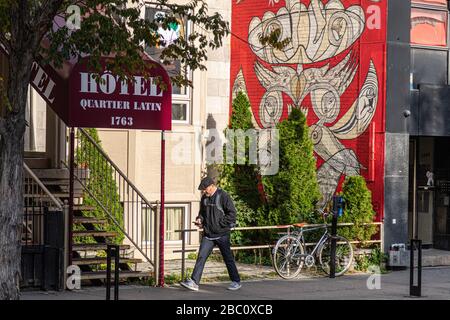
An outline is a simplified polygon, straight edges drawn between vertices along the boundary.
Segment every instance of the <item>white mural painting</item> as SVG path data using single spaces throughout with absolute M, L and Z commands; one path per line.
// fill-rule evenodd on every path
M 309 7 L 297 0 L 285 0 L 286 5 L 276 12 L 267 11 L 262 18 L 255 17 L 251 20 L 248 31 L 248 40 L 251 51 L 258 57 L 254 65 L 254 71 L 265 92 L 260 101 L 258 112 L 261 128 L 272 128 L 280 121 L 285 103 L 283 93 L 293 101 L 287 108 L 301 108 L 303 112 L 314 112 L 318 120 L 309 127 L 316 155 L 324 161 L 317 171 L 318 179 L 323 198 L 320 205 L 325 206 L 334 194 L 342 175 L 349 176 L 359 175 L 363 168 L 354 151 L 344 146 L 341 141 L 355 139 L 366 131 L 375 114 L 379 94 L 377 72 L 372 61 L 358 96 L 345 114 L 338 119 L 341 110 L 342 96 L 353 81 L 359 69 L 358 59 L 351 51 L 332 68 L 329 63 L 320 68 L 308 68 L 308 64 L 324 61 L 335 57 L 349 48 L 360 38 L 365 26 L 364 10 L 356 4 L 347 8 L 338 0 L 330 0 L 325 4 L 320 0 L 311 0 Z M 289 43 L 282 51 L 260 43 L 261 36 L 266 36 L 275 30 L 281 31 L 279 40 L 290 39 Z M 246 91 L 245 79 L 241 69 L 235 81 L 233 91 L 241 90 Z M 311 101 L 310 109 L 301 104 L 308 95 Z

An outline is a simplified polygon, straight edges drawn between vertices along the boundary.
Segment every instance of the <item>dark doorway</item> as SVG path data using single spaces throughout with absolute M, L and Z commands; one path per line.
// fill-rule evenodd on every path
M 409 237 L 421 239 L 425 247 L 432 247 L 439 249 L 450 250 L 450 138 L 444 137 L 412 137 L 410 141 L 409 168 Z
M 435 218 L 434 247 L 438 249 L 450 250 L 450 172 L 450 138 L 446 137 L 435 138 L 435 182 L 436 186 L 435 191 L 436 195 L 435 200 Z

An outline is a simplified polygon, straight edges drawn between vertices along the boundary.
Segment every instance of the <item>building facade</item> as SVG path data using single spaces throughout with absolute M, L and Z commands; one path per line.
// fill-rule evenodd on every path
M 172 130 L 165 133 L 166 145 L 165 214 L 165 254 L 166 258 L 179 257 L 180 253 L 174 255 L 173 251 L 180 248 L 182 235 L 174 230 L 191 228 L 199 210 L 200 193 L 197 189 L 201 179 L 206 173 L 206 162 L 211 157 L 208 153 L 209 133 L 222 132 L 228 124 L 229 112 L 230 62 L 230 37 L 224 39 L 223 46 L 216 50 L 208 50 L 207 71 L 188 72 L 188 76 L 194 85 L 185 88 L 173 87 L 172 122 Z M 117 130 L 99 129 L 99 135 L 106 152 L 150 201 L 160 200 L 160 153 L 161 133 L 156 131 L 134 130 Z M 231 20 L 231 4 L 227 1 L 216 1 L 208 0 L 208 8 L 211 13 L 218 11 L 227 22 Z M 180 21 L 180 26 L 176 33 L 167 37 L 187 36 L 196 26 Z M 151 20 L 160 12 L 149 4 L 142 8 L 142 16 Z M 187 244 L 198 245 L 198 233 L 185 234 Z M 182 72 L 179 64 L 175 63 L 167 68 L 170 74 Z M 158 59 L 158 48 L 147 48 L 147 53 Z
M 231 79 L 233 93 L 241 89 L 248 94 L 257 128 L 269 128 L 286 118 L 291 108 L 301 108 L 306 113 L 316 154 L 320 187 L 326 202 L 338 190 L 345 176 L 363 175 L 371 192 L 377 221 L 383 221 L 385 250 L 393 243 L 404 243 L 414 236 L 422 239 L 425 245 L 449 250 L 449 174 L 448 137 L 449 133 L 448 82 L 448 2 L 444 0 L 381 1 L 361 0 L 305 1 L 301 0 L 269 1 L 233 0 L 232 29 Z M 262 44 L 260 39 L 275 30 L 280 32 L 279 40 L 290 39 L 288 43 L 281 51 Z
M 338 191 L 345 176 L 363 175 L 371 192 L 377 221 L 382 221 L 384 214 L 384 172 L 385 168 L 386 70 L 386 47 L 387 1 L 352 0 L 312 1 L 297 0 L 279 1 L 233 0 L 232 22 L 231 77 L 234 91 L 242 90 L 247 93 L 251 104 L 255 123 L 260 128 L 269 128 L 286 118 L 292 108 L 300 108 L 306 114 L 317 162 L 317 172 L 320 189 L 324 198 L 323 205 Z M 280 33 L 280 40 L 289 39 L 288 44 L 280 50 L 261 44 L 260 38 L 276 30 Z
M 182 242 L 182 234 L 176 230 L 190 228 L 199 211 L 200 192 L 197 188 L 206 171 L 208 144 L 208 132 L 221 133 L 227 125 L 229 116 L 230 66 L 230 37 L 224 39 L 222 48 L 208 51 L 207 71 L 185 71 L 193 86 L 183 88 L 172 86 L 172 130 L 164 135 L 166 147 L 164 259 L 171 259 L 180 256 L 179 250 Z M 94 153 L 99 157 L 94 162 L 105 168 L 105 172 L 115 172 L 117 195 L 109 195 L 118 201 L 123 221 L 123 231 L 113 234 L 128 234 L 122 245 L 121 259 L 153 260 L 154 265 L 158 265 L 157 240 L 158 236 L 156 210 L 143 202 L 144 196 L 152 204 L 160 200 L 161 154 L 161 132 L 148 130 L 121 130 L 97 129 L 101 145 Z M 26 188 L 32 185 L 41 192 L 52 194 L 62 202 L 68 199 L 69 184 L 67 164 L 70 158 L 69 129 L 64 122 L 40 96 L 38 92 L 30 87 L 27 108 L 27 120 L 29 125 L 25 134 L 25 161 L 33 177 L 25 181 Z M 85 260 L 95 258 L 99 251 L 105 251 L 109 235 L 94 235 L 97 231 L 103 234 L 105 221 L 76 216 L 95 209 L 83 205 L 88 187 L 84 186 L 85 191 L 76 190 L 75 208 L 79 208 L 73 219 L 74 223 L 69 227 L 69 218 L 65 219 L 66 225 L 60 228 L 64 242 L 60 243 L 61 255 L 56 258 L 62 263 L 59 271 L 48 270 L 54 275 L 57 289 L 66 283 L 61 279 L 71 262 L 82 267 L 82 280 L 101 280 L 105 275 L 96 274 L 99 263 L 104 263 L 102 258 L 92 264 Z M 50 255 L 44 250 L 48 246 L 46 232 L 52 232 L 49 226 L 42 227 L 48 206 L 42 202 L 38 204 L 27 199 L 33 197 L 40 199 L 41 195 L 25 195 L 25 212 L 34 212 L 24 223 L 23 252 L 22 272 L 25 276 L 23 286 L 45 286 L 45 275 L 42 262 Z M 170 41 L 182 36 L 187 36 L 199 27 L 180 20 L 175 30 L 161 30 L 161 36 Z M 211 0 L 207 2 L 210 13 L 219 12 L 225 20 L 231 21 L 231 3 Z M 85 245 L 76 241 L 70 245 L 70 241 L 76 236 L 70 230 L 80 231 L 79 224 L 88 237 L 97 237 L 96 244 Z M 141 10 L 141 17 L 151 20 L 157 15 L 166 13 L 155 9 L 149 1 Z M 84 165 L 77 150 L 84 138 L 76 133 L 75 142 L 75 165 L 88 171 L 94 168 Z M 130 269 L 121 269 L 124 277 L 136 277 L 149 276 L 148 268 L 142 272 L 130 264 Z M 199 232 L 191 232 L 183 236 L 188 245 L 198 246 Z M 166 68 L 170 76 L 184 71 L 180 64 L 176 62 Z M 0 51 L 1 73 L 7 75 L 7 55 Z M 160 49 L 146 47 L 147 54 L 158 60 Z M 107 154 L 100 157 L 100 148 Z M 107 207 L 108 199 L 100 206 Z M 124 176 L 132 185 L 124 182 Z M 67 214 L 65 206 L 61 213 Z M 90 178 L 86 174 L 81 180 Z M 143 238 L 144 233 L 151 236 Z M 117 175 L 119 169 L 123 175 Z
M 450 165 L 448 153 L 449 139 L 448 121 L 450 117 L 448 105 L 450 98 L 447 94 L 449 69 L 448 40 L 448 0 L 414 0 L 410 1 L 388 1 L 388 50 L 386 122 L 385 216 L 386 244 L 404 242 L 411 238 L 421 238 L 425 247 L 449 250 L 450 225 L 448 180 Z
M 384 251 L 393 243 L 404 243 L 415 237 L 422 239 L 425 245 L 450 251 L 450 149 L 449 22 L 448 0 L 208 0 L 209 11 L 221 13 L 224 19 L 231 22 L 231 33 L 221 49 L 208 52 L 207 71 L 187 72 L 194 86 L 173 89 L 172 131 L 165 133 L 167 155 L 166 164 L 165 257 L 176 257 L 173 251 L 179 248 L 183 235 L 174 231 L 190 227 L 198 212 L 200 196 L 197 186 L 207 170 L 207 162 L 217 156 L 209 153 L 208 145 L 216 139 L 228 124 L 233 96 L 239 91 L 245 92 L 251 104 L 255 128 L 271 128 L 288 116 L 291 108 L 299 108 L 306 114 L 317 162 L 317 173 L 324 204 L 339 190 L 346 176 L 362 175 L 371 191 L 376 219 L 384 224 Z M 104 150 L 148 200 L 155 201 L 160 198 L 160 154 L 161 132 L 145 130 L 120 130 L 98 129 L 99 135 Z M 30 124 L 25 135 L 27 155 L 34 167 L 62 168 L 61 161 L 67 159 L 67 127 L 36 93 L 30 88 L 27 116 Z M 280 40 L 290 40 L 281 50 L 262 44 L 261 39 L 276 31 Z M 180 21 L 179 28 L 164 37 L 186 36 L 197 27 Z M 142 7 L 142 17 L 153 19 L 159 12 L 149 4 Z M 185 235 L 188 245 L 198 245 L 198 232 Z M 169 67 L 169 73 L 183 72 L 177 63 Z M 159 57 L 157 48 L 147 48 L 147 52 L 155 58 Z

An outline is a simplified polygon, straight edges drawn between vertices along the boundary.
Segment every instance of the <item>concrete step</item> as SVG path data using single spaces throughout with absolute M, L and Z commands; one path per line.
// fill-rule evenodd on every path
M 44 180 L 68 180 L 69 178 L 69 170 L 66 168 L 63 168 L 59 169 L 37 169 L 33 170 L 34 173 L 39 179 Z M 89 169 L 87 169 L 76 168 L 75 173 L 80 179 L 86 177 L 89 173 Z
M 431 267 L 446 266 L 450 266 L 450 251 L 441 250 L 433 249 L 422 249 L 422 267 Z M 403 254 L 405 255 L 398 258 L 405 264 L 404 267 L 410 267 L 410 251 L 406 250 Z M 417 250 L 414 254 L 414 265 L 417 266 L 418 252 L 417 254 Z M 395 266 L 390 267 L 397 267 L 397 265 L 393 265 Z
M 68 169 L 64 168 L 58 169 L 52 168 L 54 169 L 37 169 L 33 170 L 34 174 L 39 178 L 42 180 L 45 179 L 69 179 L 69 173 Z
M 24 161 L 29 168 L 32 169 L 49 169 L 51 166 L 51 160 L 45 157 L 32 157 L 30 158 L 25 158 Z
M 58 188 L 64 191 L 64 192 L 68 192 L 70 187 L 69 184 L 70 183 L 69 179 L 42 179 L 43 182 L 46 187 L 50 189 L 51 188 L 60 187 Z M 75 179 L 74 182 L 74 190 L 81 190 L 84 188 L 83 187 L 80 183 L 80 182 Z
M 46 155 L 46 153 L 45 152 L 37 151 L 24 151 L 24 158 L 28 158 L 45 157 Z
M 441 250 L 433 249 L 425 249 L 427 250 L 422 250 L 422 265 L 425 266 L 429 267 L 436 266 L 450 266 L 450 251 Z M 416 256 L 417 258 L 417 254 L 416 252 Z

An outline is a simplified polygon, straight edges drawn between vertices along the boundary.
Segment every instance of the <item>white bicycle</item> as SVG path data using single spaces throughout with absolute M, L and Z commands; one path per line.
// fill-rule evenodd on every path
M 305 265 L 308 268 L 315 266 L 317 259 L 321 267 L 324 272 L 329 275 L 330 271 L 331 251 L 331 245 L 333 237 L 328 231 L 328 227 L 326 223 L 317 227 L 305 227 L 306 223 L 293 224 L 299 230 L 294 230 L 291 234 L 285 235 L 278 240 L 273 250 L 273 263 L 276 271 L 283 279 L 291 279 L 297 277 Z M 344 237 L 336 235 L 335 276 L 340 276 L 346 273 L 352 264 L 353 260 L 353 248 L 349 241 Z M 306 249 L 304 234 L 318 229 L 325 229 L 321 237 L 312 250 L 308 253 Z M 327 214 L 321 211 L 325 219 Z

